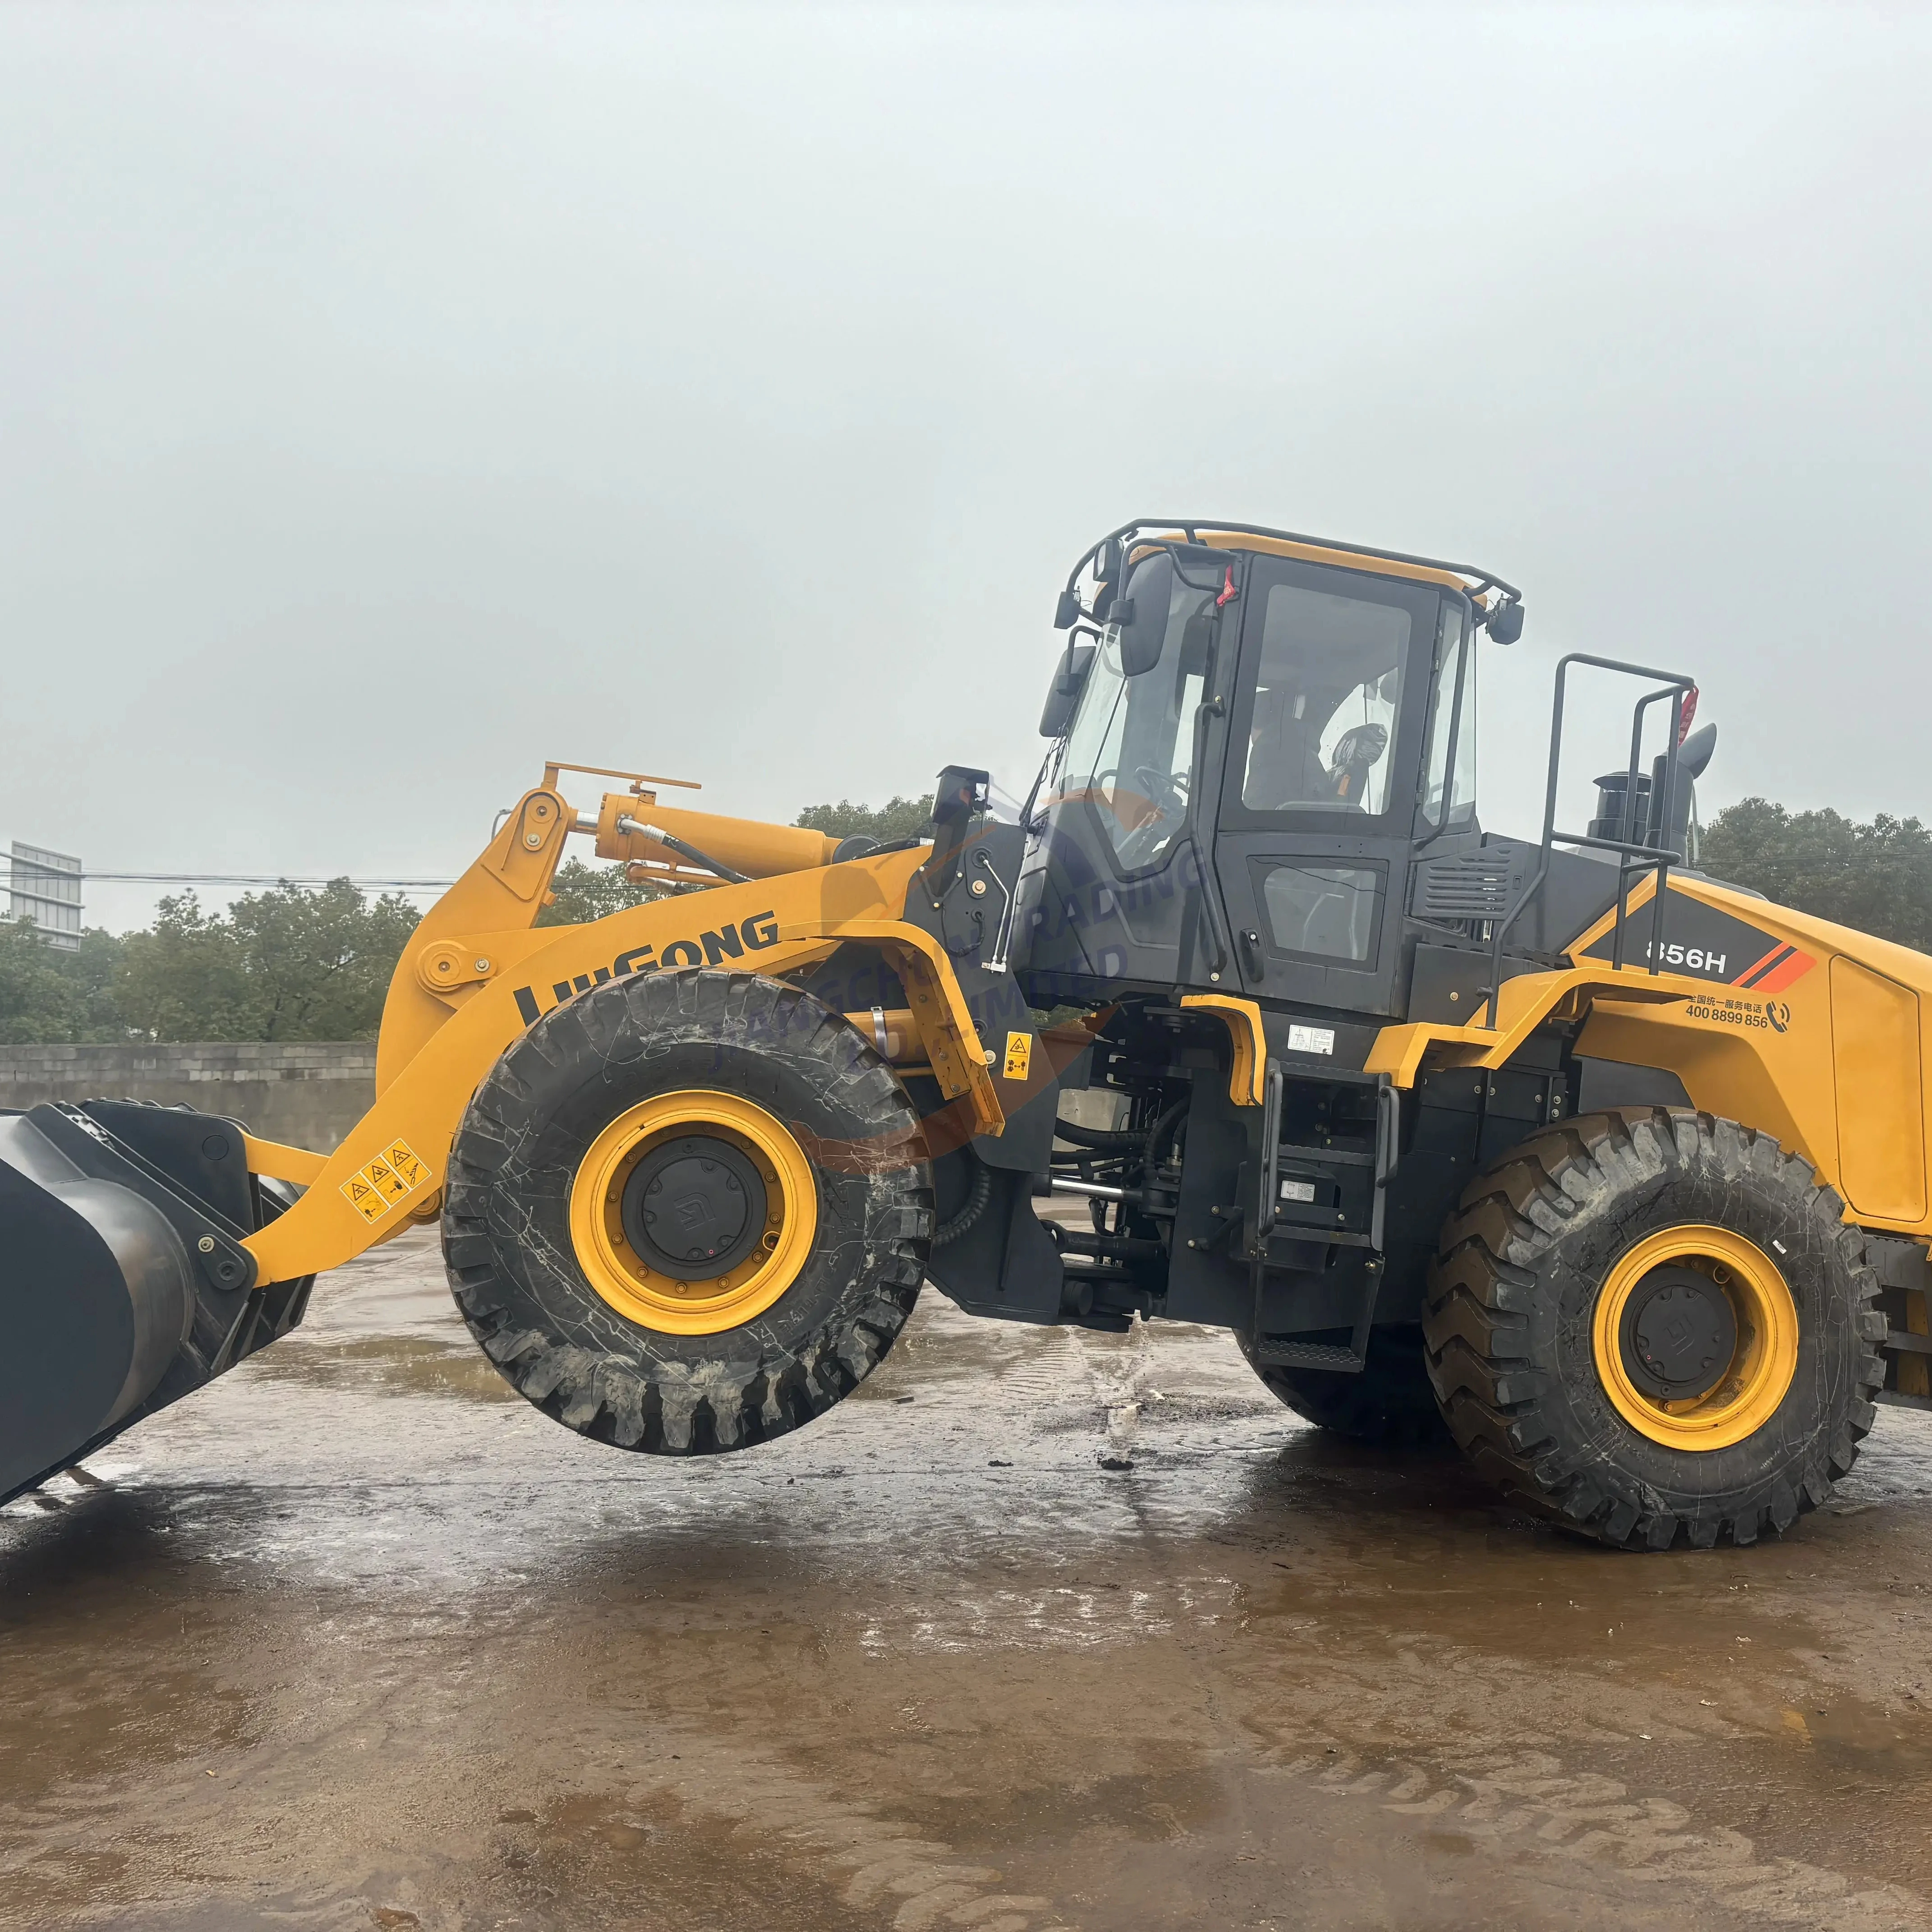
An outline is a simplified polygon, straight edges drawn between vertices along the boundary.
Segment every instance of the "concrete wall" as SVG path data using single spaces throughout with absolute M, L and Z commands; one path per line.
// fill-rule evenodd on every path
M 1083 1126 L 1108 1131 L 1118 1130 L 1124 1126 L 1128 1108 L 1127 1097 L 1102 1089 L 1088 1089 L 1061 1094 L 1058 1108 L 1058 1118 Z
M 126 1098 L 179 1105 L 237 1119 L 256 1136 L 326 1152 L 332 1150 L 374 1102 L 375 1044 L 372 1042 L 283 1044 L 245 1042 L 146 1046 L 0 1046 L 0 1108 L 22 1109 L 40 1101 Z
M 238 1120 L 256 1136 L 324 1152 L 332 1150 L 374 1101 L 375 1044 L 358 1042 L 301 1043 L 224 1042 L 145 1046 L 0 1046 L 0 1109 L 23 1109 L 40 1102 L 124 1098 L 181 1105 Z M 1062 1095 L 1060 1115 L 1091 1127 L 1118 1128 L 1126 1109 L 1122 1097 L 1098 1090 Z

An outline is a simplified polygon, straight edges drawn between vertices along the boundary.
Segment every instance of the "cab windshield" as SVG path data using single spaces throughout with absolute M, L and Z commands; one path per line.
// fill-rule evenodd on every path
M 1208 671 L 1218 581 L 1190 568 L 1175 574 L 1162 653 L 1152 668 L 1131 677 L 1123 675 L 1118 637 L 1110 629 L 1100 644 L 1066 742 L 1058 788 L 1060 801 L 1090 806 L 1109 842 L 1118 868 L 1124 874 L 1157 868 L 1171 856 L 1189 816 L 1198 716 Z

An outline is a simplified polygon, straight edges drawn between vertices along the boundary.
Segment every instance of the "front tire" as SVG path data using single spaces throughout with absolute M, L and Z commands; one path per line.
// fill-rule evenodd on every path
M 1424 1326 L 1431 1378 L 1452 1433 L 1478 1472 L 1539 1513 L 1620 1548 L 1750 1543 L 1823 1502 L 1852 1466 L 1882 1378 L 1877 1281 L 1838 1196 L 1768 1136 L 1710 1114 L 1658 1108 L 1583 1116 L 1534 1137 L 1470 1184 L 1445 1227 L 1426 1296 Z
M 568 1428 L 622 1448 L 681 1456 L 742 1448 L 787 1432 L 841 1400 L 882 1360 L 913 1309 L 934 1226 L 930 1174 L 915 1112 L 892 1067 L 842 1018 L 798 988 L 754 975 L 698 970 L 632 976 L 601 985 L 548 1012 L 503 1054 L 471 1101 L 453 1146 L 442 1236 L 453 1294 L 467 1324 L 500 1372 L 526 1398 Z

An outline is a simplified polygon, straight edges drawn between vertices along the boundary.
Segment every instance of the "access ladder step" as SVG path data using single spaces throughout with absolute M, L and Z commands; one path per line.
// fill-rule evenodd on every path
M 1282 1342 L 1274 1344 L 1264 1337 L 1262 1345 L 1256 1352 L 1256 1360 L 1260 1366 L 1303 1366 L 1342 1372 L 1360 1372 L 1366 1366 L 1366 1354 L 1351 1347 L 1330 1344 Z

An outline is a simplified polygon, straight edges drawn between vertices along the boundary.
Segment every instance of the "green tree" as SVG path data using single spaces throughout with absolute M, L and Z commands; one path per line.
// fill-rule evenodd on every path
M 553 901 L 539 913 L 536 922 L 540 927 L 586 923 L 663 896 L 661 888 L 651 883 L 636 884 L 629 880 L 622 864 L 591 865 L 572 856 L 558 868 L 552 882 Z
M 841 838 L 860 834 L 884 844 L 917 834 L 931 818 L 933 800 L 930 793 L 919 799 L 896 795 L 877 809 L 844 799 L 837 802 L 809 806 L 800 812 L 796 824 Z
M 387 985 L 404 945 L 418 922 L 413 907 L 400 896 L 385 896 L 370 903 L 345 878 L 314 892 L 286 884 L 236 900 L 226 916 L 204 914 L 193 892 L 163 899 L 153 928 L 129 937 L 116 991 L 120 1010 L 131 1025 L 156 1040 L 345 1040 L 372 1037 L 377 1030 Z
M 79 1003 L 79 1039 L 102 1042 L 124 1040 L 130 1030 L 117 1004 L 116 985 L 125 952 L 124 939 L 101 928 L 84 929 L 76 951 L 55 952 L 56 966 L 75 987 Z
M 98 928 L 84 932 L 77 951 L 56 949 L 31 920 L 22 919 L 0 923 L 0 1043 L 74 1043 L 124 1039 L 129 1032 L 112 1000 L 112 982 L 120 954 L 121 941 Z
M 0 1040 L 12 1045 L 73 1040 L 79 1016 L 76 987 L 55 965 L 52 948 L 32 921 L 20 917 L 0 926 Z
M 194 891 L 160 898 L 154 923 L 146 931 L 129 934 L 116 989 L 117 1004 L 132 1027 L 143 1035 L 162 1041 L 245 1040 L 261 1036 L 240 936 L 224 917 L 204 913 Z
M 1916 818 L 1900 820 L 1882 814 L 1862 824 L 1828 808 L 1793 814 L 1773 802 L 1753 796 L 1724 809 L 1703 832 L 1700 848 L 1699 868 L 1715 877 L 1754 888 L 1778 903 L 1923 951 L 1932 952 L 1932 832 Z

